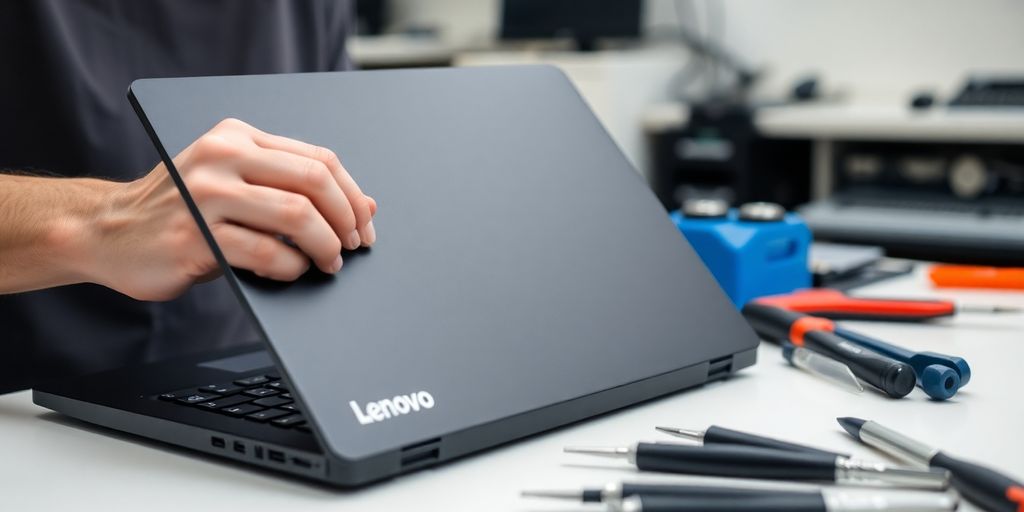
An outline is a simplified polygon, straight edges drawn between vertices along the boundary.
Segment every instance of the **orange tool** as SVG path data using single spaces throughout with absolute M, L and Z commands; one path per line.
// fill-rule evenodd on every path
M 897 321 L 920 321 L 951 316 L 959 312 L 998 313 L 1019 312 L 1018 308 L 1002 306 L 957 304 L 948 300 L 918 300 L 850 297 L 837 289 L 803 289 L 789 294 L 762 297 L 755 300 L 757 303 L 774 306 L 789 310 L 831 319 Z
M 936 286 L 941 287 L 1011 289 L 1024 290 L 1024 268 L 994 267 L 951 265 L 934 265 L 929 272 L 929 277 Z

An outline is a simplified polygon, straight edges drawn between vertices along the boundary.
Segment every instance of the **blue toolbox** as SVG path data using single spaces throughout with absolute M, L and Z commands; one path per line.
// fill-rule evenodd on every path
M 748 203 L 731 210 L 724 201 L 716 200 L 687 201 L 682 210 L 671 212 L 669 216 L 694 248 L 720 285 L 738 308 L 749 301 L 760 296 L 784 293 L 811 286 L 812 280 L 808 264 L 809 249 L 812 238 L 810 230 L 798 215 L 786 212 L 781 206 L 771 203 Z

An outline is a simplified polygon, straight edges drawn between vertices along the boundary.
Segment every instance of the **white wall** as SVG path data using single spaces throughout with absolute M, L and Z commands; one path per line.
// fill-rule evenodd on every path
M 767 66 L 766 88 L 772 90 L 788 87 L 794 76 L 807 71 L 819 71 L 827 83 L 837 84 L 850 91 L 857 100 L 873 102 L 905 101 L 907 94 L 922 87 L 948 91 L 956 90 L 965 74 L 972 71 L 1004 71 L 1024 75 L 1024 2 L 1013 0 L 779 0 L 767 1 L 727 0 L 725 4 L 727 31 L 726 39 L 729 46 L 753 62 Z
M 847 100 L 859 104 L 906 104 L 912 94 L 924 89 L 952 95 L 969 71 L 1024 74 L 1024 0 L 646 0 L 645 22 L 649 35 L 660 34 L 660 42 L 680 23 L 679 11 L 684 14 L 682 22 L 701 33 L 707 33 L 714 13 L 720 13 L 723 46 L 764 72 L 754 95 L 762 99 L 778 99 L 788 96 L 795 80 L 812 72 L 818 76 L 827 92 L 841 91 Z M 649 57 L 623 56 L 610 65 L 589 63 L 594 57 L 556 54 L 463 58 L 466 63 L 533 61 L 545 59 L 566 69 L 618 144 L 643 174 L 650 174 L 641 123 L 649 104 L 669 99 L 672 80 L 688 59 L 686 50 L 667 53 L 663 47 Z M 442 40 L 457 47 L 481 47 L 494 40 L 499 20 L 501 0 L 394 0 L 394 29 L 428 25 L 439 29 Z

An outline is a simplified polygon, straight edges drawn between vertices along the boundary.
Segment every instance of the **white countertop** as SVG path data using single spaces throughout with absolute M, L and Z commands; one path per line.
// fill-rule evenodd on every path
M 834 421 L 838 415 L 869 418 L 957 454 L 1024 477 L 1024 336 L 1024 316 L 964 315 L 958 318 L 925 325 L 911 324 L 856 323 L 856 329 L 912 348 L 959 355 L 968 360 L 974 373 L 970 384 L 949 402 L 930 402 L 919 389 L 903 400 L 892 400 L 870 391 L 856 396 L 784 365 L 777 347 L 762 344 L 757 365 L 728 380 L 677 394 L 434 468 L 354 491 L 340 491 L 165 446 L 69 420 L 33 405 L 28 391 L 0 397 L 0 510 L 140 510 L 351 511 L 446 510 L 600 510 L 600 507 L 518 498 L 523 488 L 572 488 L 615 480 L 646 481 L 702 481 L 696 477 L 641 474 L 622 462 L 562 454 L 563 445 L 613 445 L 645 440 L 671 440 L 652 430 L 658 424 L 694 428 L 715 424 L 875 458 L 881 457 L 848 438 Z M 931 292 L 921 272 L 861 289 L 860 294 L 884 296 L 926 296 Z M 966 301 L 1024 305 L 1024 293 L 943 292 Z M 960 510 L 978 510 L 966 504 Z
M 809 103 L 764 108 L 758 109 L 755 123 L 760 132 L 770 137 L 814 139 L 885 141 L 926 141 L 994 143 L 1019 143 L 1024 141 L 1024 108 L 949 107 L 938 105 L 923 110 L 914 110 L 905 105 L 876 105 Z

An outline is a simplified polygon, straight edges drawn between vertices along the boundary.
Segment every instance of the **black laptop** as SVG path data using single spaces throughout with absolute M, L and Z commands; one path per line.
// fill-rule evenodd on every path
M 346 255 L 344 270 L 332 277 L 313 270 L 294 283 L 272 283 L 229 267 L 212 239 L 207 238 L 229 281 L 263 337 L 259 345 L 123 369 L 35 388 L 35 403 L 85 421 L 215 455 L 339 485 L 357 485 L 422 468 L 722 377 L 754 363 L 757 339 L 565 76 L 552 67 L 528 66 L 137 80 L 128 96 L 168 168 L 176 174 L 171 158 L 223 118 L 236 117 L 264 130 L 332 148 L 358 182 L 381 205 L 375 223 L 379 239 L 373 248 Z

